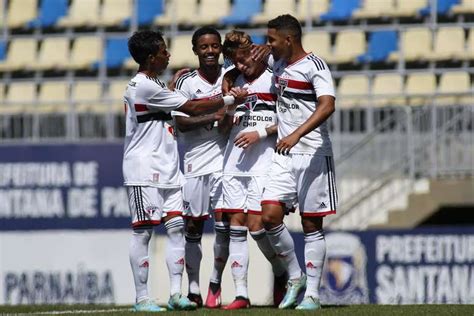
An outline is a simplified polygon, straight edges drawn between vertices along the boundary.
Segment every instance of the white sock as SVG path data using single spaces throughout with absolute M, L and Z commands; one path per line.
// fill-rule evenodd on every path
M 247 227 L 243 226 L 230 226 L 229 260 L 231 263 L 231 270 L 235 285 L 236 289 L 236 296 L 240 296 L 248 298 L 247 281 L 247 277 L 249 257 L 248 252 L 247 231 Z
M 189 293 L 200 294 L 199 279 L 200 270 L 200 266 L 202 258 L 202 247 L 201 242 L 202 234 L 194 234 L 186 233 L 185 238 L 186 241 L 185 246 L 185 255 L 186 269 L 189 281 Z
M 268 239 L 272 247 L 277 254 L 280 259 L 285 267 L 288 273 L 290 279 L 296 279 L 300 278 L 302 274 L 294 249 L 294 242 L 286 226 L 283 223 L 278 226 L 272 229 L 266 231 Z
M 170 294 L 171 296 L 177 293 L 181 293 L 181 288 L 182 276 L 185 262 L 184 258 L 185 254 L 184 243 L 184 220 L 180 217 L 174 217 L 165 223 L 168 239 L 166 249 L 166 261 L 168 268 L 170 280 Z
M 304 239 L 305 241 L 305 262 L 307 278 L 307 286 L 305 296 L 311 296 L 315 298 L 319 298 L 319 290 L 322 272 L 323 267 L 326 253 L 326 245 L 325 238 L 323 229 L 318 231 L 306 234 Z
M 215 222 L 215 231 L 216 233 L 214 245 L 214 266 L 213 270 L 211 274 L 210 282 L 220 284 L 222 278 L 222 274 L 229 256 L 229 236 L 230 230 L 228 222 Z
M 268 261 L 271 263 L 273 272 L 275 276 L 281 276 L 285 273 L 286 269 L 282 262 L 278 257 L 271 245 L 266 234 L 265 228 L 258 231 L 250 232 L 252 237 L 256 242 L 259 248 Z
M 136 293 L 136 302 L 138 302 L 149 298 L 147 285 L 149 265 L 148 249 L 148 245 L 152 235 L 153 230 L 150 228 L 134 229 L 133 232 L 129 247 L 129 257 L 135 285 Z

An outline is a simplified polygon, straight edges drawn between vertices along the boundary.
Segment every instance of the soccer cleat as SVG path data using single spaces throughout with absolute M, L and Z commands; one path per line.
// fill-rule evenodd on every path
M 288 280 L 287 285 L 287 291 L 282 301 L 277 308 L 282 309 L 290 309 L 294 308 L 297 304 L 297 298 L 300 293 L 305 290 L 306 286 L 306 276 L 307 275 L 303 274 L 302 275 L 299 279 L 295 280 Z
M 173 295 L 169 298 L 168 305 L 168 309 L 171 310 L 194 310 L 198 307 L 196 303 L 191 301 L 186 297 L 178 293 L 177 293 Z
M 273 294 L 273 298 L 274 306 L 276 307 L 280 304 L 284 297 L 286 292 L 286 286 L 288 279 L 288 274 L 285 272 L 283 275 L 279 276 L 274 276 Z
M 319 299 L 309 296 L 305 296 L 301 302 L 295 309 L 300 310 L 314 310 L 321 309 L 321 305 Z
M 198 308 L 201 308 L 203 306 L 203 302 L 202 298 L 200 294 L 190 293 L 189 292 L 188 296 L 187 296 L 189 300 L 196 303 Z
M 243 309 L 250 308 L 250 303 L 249 299 L 242 296 L 237 296 L 235 300 L 230 304 L 222 308 L 222 309 L 226 310 L 230 310 Z
M 206 308 L 219 308 L 221 305 L 221 289 L 220 284 L 212 283 L 210 283 L 205 305 Z
M 154 301 L 150 299 L 146 299 L 146 300 L 141 301 L 134 305 L 133 307 L 133 311 L 138 312 L 162 312 L 167 311 L 167 309 L 163 307 L 158 306 Z

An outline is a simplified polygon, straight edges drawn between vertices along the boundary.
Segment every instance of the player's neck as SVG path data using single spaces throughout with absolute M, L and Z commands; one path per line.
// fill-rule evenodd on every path
M 203 77 L 209 82 L 211 83 L 215 82 L 218 78 L 219 77 L 221 68 L 220 65 L 216 65 L 211 67 L 201 66 L 198 68 L 199 74 Z
M 293 49 L 292 53 L 288 59 L 286 60 L 288 64 L 291 64 L 301 59 L 307 55 L 307 51 L 306 53 L 302 46 L 298 46 Z
M 263 61 L 256 70 L 255 73 L 249 76 L 244 76 L 245 80 L 249 82 L 251 82 L 255 80 L 261 76 L 267 67 L 265 63 L 264 65 Z
M 157 78 L 159 74 L 156 70 L 150 69 L 145 66 L 140 66 L 138 70 L 138 73 L 142 73 L 149 77 L 153 78 Z

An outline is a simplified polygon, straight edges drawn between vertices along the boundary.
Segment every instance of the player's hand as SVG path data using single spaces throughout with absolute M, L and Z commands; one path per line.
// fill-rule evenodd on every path
M 238 134 L 234 140 L 234 145 L 240 148 L 246 148 L 253 144 L 258 142 L 260 138 L 258 132 L 254 131 L 250 131 L 252 132 L 242 132 Z
M 225 108 L 220 108 L 219 110 L 214 113 L 214 120 L 217 121 L 221 121 L 224 117 L 226 110 Z
M 176 82 L 179 78 L 181 76 L 186 73 L 190 72 L 191 69 L 189 68 L 185 68 L 178 70 L 174 75 L 171 80 L 168 84 L 168 88 L 171 90 L 174 90 L 176 86 Z
M 291 148 L 295 146 L 298 142 L 300 138 L 299 136 L 294 134 L 291 134 L 283 138 L 277 143 L 275 151 L 279 154 L 286 155 L 288 155 Z
M 235 100 L 234 104 L 238 104 L 237 105 L 245 102 L 247 96 L 248 96 L 248 90 L 240 87 L 233 87 L 229 92 L 233 97 L 234 95 Z
M 255 45 L 255 43 L 252 47 L 251 52 L 251 56 L 254 61 L 265 61 L 267 57 L 270 53 L 271 51 L 271 47 L 268 45 Z

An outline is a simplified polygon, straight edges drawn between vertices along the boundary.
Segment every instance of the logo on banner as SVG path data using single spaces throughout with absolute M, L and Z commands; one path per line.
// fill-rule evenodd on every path
M 320 291 L 321 301 L 325 304 L 354 304 L 369 303 L 366 269 L 367 259 L 367 254 L 364 246 L 357 235 L 348 233 L 331 233 L 326 235 L 327 251 L 327 262 L 323 271 L 322 282 Z

